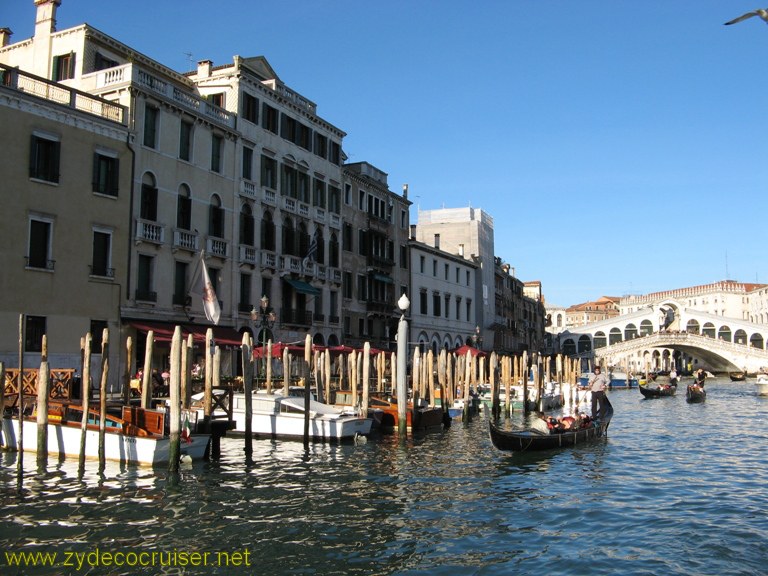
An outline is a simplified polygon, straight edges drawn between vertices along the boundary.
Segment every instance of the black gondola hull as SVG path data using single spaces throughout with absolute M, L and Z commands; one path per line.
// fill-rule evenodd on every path
M 607 436 L 607 430 L 613 414 L 613 407 L 606 397 L 606 415 L 598 425 L 573 431 L 556 434 L 541 433 L 535 430 L 510 431 L 502 430 L 491 421 L 489 423 L 489 430 L 492 443 L 497 449 L 507 451 L 534 451 L 556 449 L 575 446 Z
M 686 401 L 690 403 L 695 403 L 704 402 L 706 399 L 706 393 L 705 389 L 697 386 L 688 386 L 686 393 Z
M 655 388 L 651 388 L 644 386 L 640 386 L 639 389 L 642 395 L 646 398 L 657 398 L 662 397 L 673 396 L 677 390 L 676 386 L 661 387 Z

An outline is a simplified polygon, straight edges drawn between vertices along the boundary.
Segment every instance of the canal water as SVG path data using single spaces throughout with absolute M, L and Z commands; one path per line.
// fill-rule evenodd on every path
M 3 454 L 0 466 L 0 574 L 452 574 L 549 574 L 748 575 L 768 573 L 768 469 L 766 465 L 768 398 L 756 397 L 754 384 L 709 379 L 705 404 L 687 404 L 683 395 L 646 401 L 636 389 L 608 392 L 616 411 L 606 441 L 555 452 L 514 454 L 497 452 L 488 439 L 487 420 L 481 415 L 467 425 L 456 423 L 451 429 L 400 442 L 396 436 L 373 437 L 362 445 L 314 445 L 305 453 L 302 443 L 255 441 L 253 463 L 245 463 L 240 439 L 223 439 L 221 460 L 186 466 L 177 478 L 164 471 L 109 465 L 101 478 L 95 462 L 88 462 L 85 476 L 78 478 L 76 461 L 53 462 L 40 471 L 33 454 L 25 454 L 21 485 L 16 470 L 17 454 Z

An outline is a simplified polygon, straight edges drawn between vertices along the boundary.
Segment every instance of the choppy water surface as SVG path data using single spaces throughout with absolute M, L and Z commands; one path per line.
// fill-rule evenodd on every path
M 19 489 L 15 454 L 4 454 L 0 466 L 0 574 L 536 574 L 765 574 L 768 548 L 768 474 L 765 467 L 767 398 L 755 397 L 754 384 L 719 380 L 709 380 L 707 403 L 688 405 L 683 395 L 645 401 L 637 390 L 609 392 L 615 411 L 607 441 L 556 452 L 521 454 L 498 453 L 489 442 L 486 418 L 401 443 L 396 436 L 373 437 L 364 445 L 313 445 L 306 454 L 301 443 L 255 441 L 253 463 L 245 464 L 241 440 L 223 439 L 221 461 L 195 464 L 173 479 L 164 471 L 109 465 L 103 478 L 97 475 L 97 462 L 89 462 L 85 477 L 78 479 L 76 462 L 51 462 L 45 471 L 38 470 L 34 455 L 24 455 L 24 478 Z M 152 566 L 92 567 L 77 558 L 97 549 L 102 553 L 137 553 L 166 552 Z M 16 568 L 7 565 L 9 552 L 56 552 L 56 567 Z M 207 566 L 181 567 L 180 557 L 193 552 L 207 553 Z M 217 565 L 217 552 L 226 552 L 238 567 Z M 165 565 L 174 551 L 175 566 Z M 71 566 L 61 564 L 68 555 Z

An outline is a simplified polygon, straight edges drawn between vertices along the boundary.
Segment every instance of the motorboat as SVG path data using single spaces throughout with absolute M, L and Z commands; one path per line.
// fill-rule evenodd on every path
M 758 396 L 768 396 L 768 374 L 760 373 L 757 377 L 755 385 L 756 385 L 756 391 Z
M 277 393 L 267 394 L 260 391 L 252 394 L 251 434 L 256 437 L 295 439 L 304 439 L 306 399 L 302 397 Z M 323 403 L 311 398 L 308 404 L 309 424 L 308 437 L 314 441 L 339 441 L 347 439 L 354 439 L 356 435 L 368 435 L 371 431 L 373 419 L 350 413 L 338 407 Z M 234 423 L 233 433 L 245 434 L 246 422 L 245 407 L 246 397 L 244 393 L 237 393 L 232 395 L 232 419 Z
M 104 449 L 105 459 L 123 463 L 149 466 L 167 464 L 169 460 L 170 446 L 167 423 L 167 411 L 146 409 L 133 406 L 122 406 L 121 416 L 110 413 L 105 416 Z M 79 458 L 81 447 L 83 409 L 81 405 L 69 403 L 50 402 L 48 408 L 47 450 L 49 455 Z M 180 455 L 191 460 L 203 459 L 210 440 L 210 434 L 181 434 Z M 88 411 L 85 444 L 85 458 L 98 458 L 100 414 L 98 409 L 93 408 Z M 23 420 L 23 451 L 38 452 L 38 426 L 35 411 Z M 4 446 L 18 450 L 19 424 L 18 418 L 2 418 L 2 435 Z M 196 413 L 182 413 L 182 427 L 186 428 L 185 424 L 196 417 Z

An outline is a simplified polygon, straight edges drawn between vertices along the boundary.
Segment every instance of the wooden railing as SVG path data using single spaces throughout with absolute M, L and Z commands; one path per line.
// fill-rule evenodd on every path
M 68 400 L 72 395 L 72 383 L 76 369 L 69 368 L 67 369 L 50 369 L 50 382 L 49 399 Z M 18 380 L 19 370 L 14 368 L 8 368 L 5 372 L 4 394 L 8 405 L 15 406 L 18 399 Z M 23 370 L 22 381 L 22 395 L 36 397 L 39 370 L 35 368 L 27 368 Z

